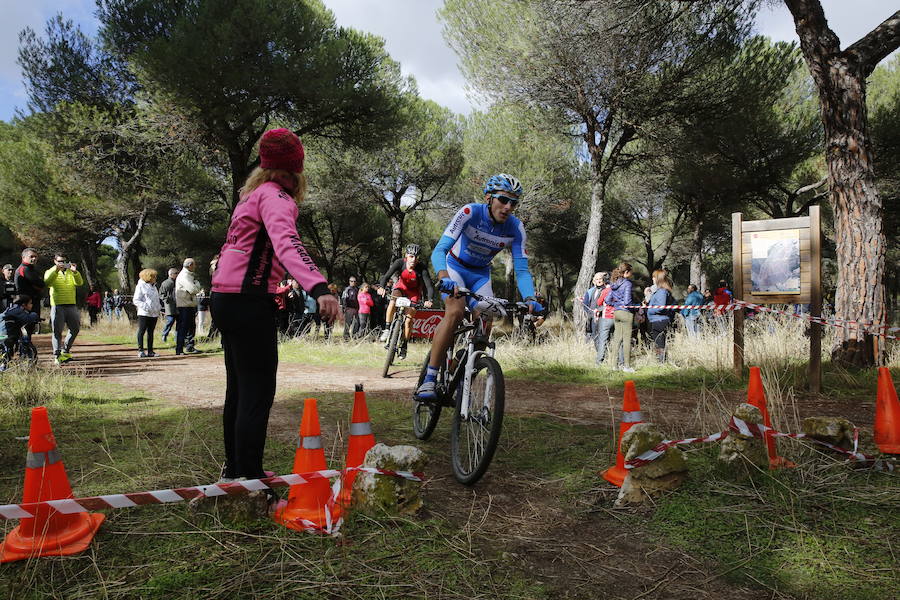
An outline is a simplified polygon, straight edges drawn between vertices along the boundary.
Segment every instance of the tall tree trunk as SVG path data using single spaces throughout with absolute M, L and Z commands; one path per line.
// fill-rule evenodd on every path
M 829 93 L 820 95 L 826 135 L 826 153 L 836 236 L 836 254 L 839 267 L 835 297 L 836 317 L 840 319 L 856 319 L 883 323 L 885 315 L 883 281 L 885 265 L 885 238 L 883 230 L 883 208 L 875 184 L 871 152 L 868 146 L 865 99 L 865 79 L 857 74 L 853 74 L 848 65 L 837 63 L 830 67 L 834 87 Z M 881 362 L 881 346 L 876 357 L 873 338 L 841 327 L 832 349 L 832 359 L 842 364 L 864 367 Z
M 119 251 L 115 263 L 118 275 L 120 293 L 129 294 L 134 289 L 136 274 L 129 274 L 129 267 L 132 260 L 132 255 L 136 250 L 145 225 L 147 212 L 146 206 L 140 216 L 135 219 L 130 219 L 127 223 L 113 228 Z
M 591 157 L 592 167 L 590 211 L 588 217 L 588 225 L 583 250 L 581 264 L 575 287 L 576 296 L 582 294 L 590 287 L 595 270 L 599 245 L 605 195 L 606 179 L 601 167 L 601 157 L 592 152 Z M 583 331 L 587 314 L 576 306 L 573 310 L 573 317 L 577 331 Z
M 794 19 L 803 54 L 818 89 L 825 134 L 829 189 L 834 212 L 838 274 L 835 297 L 835 314 L 837 318 L 885 323 L 884 281 L 885 239 L 883 229 L 883 208 L 875 185 L 872 150 L 869 146 L 865 80 L 880 60 L 900 45 L 900 10 L 862 38 L 841 52 L 839 39 L 829 27 L 819 0 L 784 0 Z M 873 337 L 860 331 L 840 328 L 832 349 L 832 360 L 840 364 L 863 367 L 881 363 L 883 356 L 883 344 L 875 344 Z
M 705 285 L 705 274 L 703 270 L 703 231 L 704 219 L 701 211 L 696 211 L 692 231 L 690 266 L 690 283 L 694 284 L 702 291 Z
M 512 252 L 503 252 L 502 257 L 504 268 L 504 297 L 508 299 L 516 299 L 516 282 Z
M 115 261 L 115 265 L 117 272 L 120 292 L 124 294 L 128 294 L 132 292 L 132 287 L 128 271 L 129 255 L 121 250 L 122 239 L 117 236 L 117 241 L 120 245 L 120 249 Z
M 404 222 L 406 214 L 399 207 L 395 210 L 392 210 L 389 214 L 391 222 L 391 243 L 392 261 L 404 256 L 403 239 L 403 234 Z
M 98 266 L 98 251 L 97 244 L 92 241 L 87 241 L 82 245 L 80 253 L 82 261 L 82 271 L 89 289 L 93 288 L 100 291 L 100 280 Z
M 141 259 L 141 255 L 146 253 L 146 249 L 138 238 L 134 243 L 130 253 L 130 272 L 132 276 L 130 281 L 133 290 L 138 278 L 138 275 L 143 268 L 143 265 Z

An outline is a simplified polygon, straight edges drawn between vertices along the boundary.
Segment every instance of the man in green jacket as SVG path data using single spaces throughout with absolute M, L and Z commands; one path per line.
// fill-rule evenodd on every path
M 80 330 L 80 323 L 81 315 L 75 304 L 76 299 L 75 288 L 84 284 L 83 279 L 75 264 L 68 261 L 64 255 L 58 254 L 54 257 L 54 266 L 47 270 L 44 275 L 44 281 L 50 290 L 51 307 L 50 318 L 53 335 L 52 340 L 53 352 L 59 365 L 72 359 L 70 351 L 74 341 Z M 68 334 L 64 343 L 60 343 L 64 327 L 68 327 Z

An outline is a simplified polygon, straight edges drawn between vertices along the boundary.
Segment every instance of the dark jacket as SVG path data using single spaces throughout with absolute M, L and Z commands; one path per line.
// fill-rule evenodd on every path
M 2 283 L 3 287 L 2 292 L 2 299 L 0 299 L 0 310 L 4 310 L 11 305 L 13 299 L 17 293 L 17 290 L 14 277 L 13 280 L 7 280 L 3 279 Z
M 2 312 L 2 320 L 0 320 L 0 333 L 4 337 L 8 336 L 14 338 L 18 337 L 17 333 L 20 328 L 32 323 L 38 322 L 39 318 L 37 314 L 26 310 L 19 304 L 12 304 Z
M 633 304 L 632 291 L 633 284 L 630 279 L 622 277 L 615 282 L 611 284 L 609 294 L 605 302 L 616 310 L 628 310 L 634 313 L 634 309 L 627 309 L 623 307 Z
M 660 305 L 671 305 L 675 304 L 675 300 L 672 294 L 667 289 L 660 287 L 652 295 L 649 302 L 649 306 Z M 649 321 L 654 322 L 666 320 L 667 321 L 671 320 L 674 316 L 676 309 L 648 308 L 647 312 Z
M 22 263 L 16 270 L 14 279 L 18 294 L 22 294 L 27 295 L 34 300 L 34 305 L 37 306 L 42 295 L 46 287 L 42 273 L 39 273 L 35 266 Z
M 355 286 L 349 286 L 344 289 L 340 299 L 341 306 L 345 309 L 353 309 L 358 310 L 359 306 L 357 298 L 359 290 L 359 288 Z
M 168 276 L 165 281 L 162 282 L 159 289 L 160 296 L 166 315 L 173 316 L 177 316 L 177 307 L 175 297 L 175 280 Z

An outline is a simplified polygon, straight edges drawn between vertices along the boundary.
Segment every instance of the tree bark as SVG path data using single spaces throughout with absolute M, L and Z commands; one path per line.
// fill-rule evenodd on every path
M 705 285 L 705 274 L 703 268 L 703 232 L 704 218 L 702 212 L 698 211 L 694 216 L 694 221 L 692 231 L 691 246 L 690 269 L 690 279 L 689 283 L 696 285 L 702 291 Z
M 144 228 L 147 212 L 146 207 L 139 217 L 135 219 L 130 219 L 128 223 L 122 226 L 114 227 L 114 231 L 119 247 L 115 263 L 119 280 L 119 289 L 121 293 L 130 293 L 134 287 L 133 278 L 129 273 L 129 265 L 132 255 L 138 244 Z
M 397 206 L 397 210 L 393 210 L 388 213 L 391 221 L 391 241 L 392 261 L 404 256 L 403 239 L 403 231 L 405 218 L 406 214 Z
M 590 286 L 595 269 L 600 238 L 600 229 L 602 221 L 606 182 L 600 172 L 599 164 L 593 167 L 594 171 L 591 184 L 591 199 L 587 230 L 583 250 L 581 264 L 575 288 L 577 294 L 583 294 Z M 583 330 L 586 317 L 585 312 L 576 308 L 572 311 L 577 331 Z M 592 156 L 592 164 L 595 160 L 600 161 Z
M 98 259 L 97 244 L 92 241 L 89 241 L 82 244 L 80 255 L 82 260 L 82 271 L 89 289 L 93 288 L 99 291 L 99 283 L 100 281 L 98 267 Z
M 829 28 L 819 0 L 784 0 L 794 19 L 802 52 L 818 90 L 825 134 L 829 189 L 834 212 L 838 274 L 835 296 L 835 316 L 839 319 L 869 321 L 880 324 L 885 322 L 884 286 L 885 237 L 883 230 L 883 207 L 875 184 L 872 149 L 869 143 L 866 107 L 866 78 L 881 59 L 900 45 L 900 10 L 863 38 L 841 52 L 839 37 Z M 872 336 L 862 331 L 840 328 L 832 349 L 832 360 L 838 364 L 861 367 L 879 364 L 883 361 L 883 344 L 876 344 Z

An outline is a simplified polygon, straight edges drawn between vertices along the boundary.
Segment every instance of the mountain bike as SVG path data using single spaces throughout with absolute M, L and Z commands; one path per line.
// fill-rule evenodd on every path
M 388 373 L 393 362 L 401 342 L 407 342 L 404 335 L 406 321 L 410 318 L 407 310 L 411 307 L 417 309 L 424 305 L 421 303 L 414 303 L 408 298 L 400 296 L 394 299 L 396 308 L 394 317 L 389 327 L 389 332 L 386 346 L 387 352 L 383 368 L 383 377 L 388 377 Z M 405 358 L 405 354 L 400 358 Z
M 12 361 L 15 360 L 17 353 L 19 359 L 27 366 L 33 366 L 37 364 L 38 358 L 38 352 L 23 327 L 17 339 L 13 339 L 12 343 L 8 343 L 8 338 L 0 339 L 0 371 L 4 371 L 8 369 Z
M 490 340 L 489 320 L 481 315 L 477 316 L 467 309 L 459 328 L 454 332 L 453 341 L 440 365 L 435 387 L 437 398 L 433 401 L 425 401 L 414 398 L 412 416 L 414 436 L 425 441 L 432 435 L 444 406 L 454 410 L 451 432 L 451 461 L 455 478 L 461 483 L 471 485 L 477 482 L 485 473 L 492 459 L 499 441 L 505 404 L 505 385 L 502 369 L 494 357 L 495 343 Z M 528 311 L 527 305 L 491 297 L 489 300 L 503 307 L 507 313 L 520 314 Z M 429 351 L 421 370 L 416 388 L 423 382 L 430 357 Z M 481 300 L 486 299 L 466 290 L 458 290 L 456 294 Z

